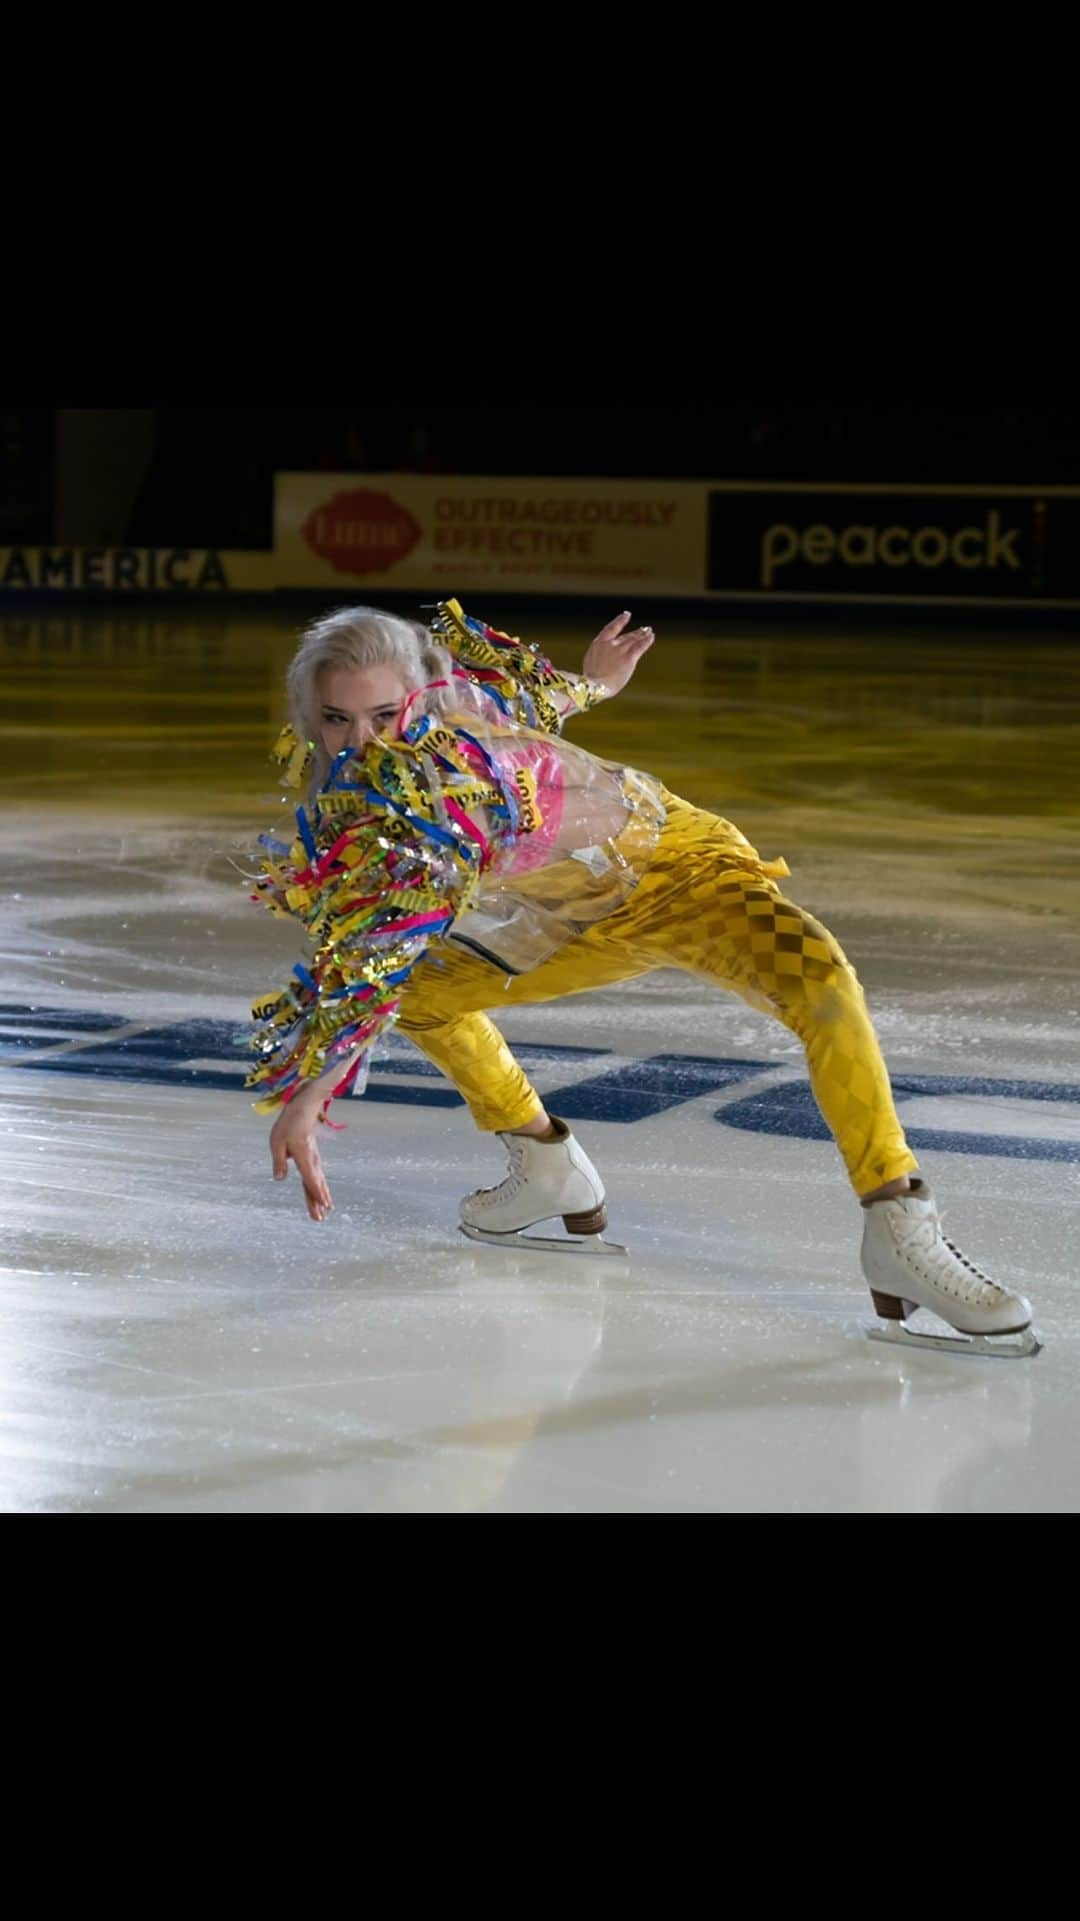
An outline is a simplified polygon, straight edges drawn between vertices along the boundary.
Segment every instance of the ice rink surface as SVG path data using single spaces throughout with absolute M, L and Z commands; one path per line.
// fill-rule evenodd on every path
M 241 1086 L 249 999 L 284 980 L 303 943 L 250 906 L 239 870 L 279 804 L 266 754 L 281 717 L 280 684 L 301 615 L 198 610 L 0 612 L 0 865 L 3 871 L 0 1108 L 6 1176 L 0 1201 L 0 1512 L 984 1512 L 1080 1510 L 1078 1167 L 1080 1163 L 1080 650 L 1075 637 L 935 628 L 781 627 L 752 618 L 713 624 L 643 609 L 660 636 L 629 691 L 574 725 L 583 745 L 658 772 L 674 790 L 735 820 L 764 855 L 788 858 L 788 892 L 832 927 L 862 976 L 911 1140 L 963 1251 L 1032 1299 L 1043 1353 L 1017 1362 L 891 1351 L 865 1338 L 873 1310 L 857 1264 L 861 1216 L 811 1101 L 799 1043 L 779 1025 L 674 970 L 507 1017 L 503 1026 L 551 1107 L 569 1120 L 608 1184 L 612 1237 L 628 1245 L 627 1262 L 481 1248 L 456 1232 L 458 1197 L 502 1176 L 501 1151 L 403 1038 L 394 1038 L 326 1153 L 336 1206 L 328 1223 L 310 1224 L 296 1182 L 271 1183 L 265 1132 Z M 513 605 L 472 610 L 541 639 L 569 666 L 605 617 L 514 616 Z

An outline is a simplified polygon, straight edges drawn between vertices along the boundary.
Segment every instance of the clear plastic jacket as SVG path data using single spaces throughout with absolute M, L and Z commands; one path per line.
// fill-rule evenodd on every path
M 604 698 L 605 688 L 559 672 L 538 651 L 464 616 L 455 601 L 439 608 L 432 632 L 455 656 L 453 675 L 410 697 L 399 739 L 376 739 L 360 754 L 339 754 L 318 794 L 295 807 L 296 838 L 266 835 L 253 898 L 273 912 L 298 918 L 314 944 L 314 954 L 283 990 L 256 1000 L 254 1046 L 260 1058 L 247 1083 L 259 1091 L 258 1110 L 270 1111 L 341 1062 L 338 1095 L 349 1091 L 377 1039 L 393 1023 L 408 978 L 435 941 L 455 939 L 479 952 L 508 974 L 526 973 L 575 936 L 622 907 L 650 864 L 665 817 L 662 789 L 651 776 L 597 758 L 560 735 L 564 719 Z M 287 785 L 301 789 L 310 763 L 309 748 L 286 729 L 275 751 Z

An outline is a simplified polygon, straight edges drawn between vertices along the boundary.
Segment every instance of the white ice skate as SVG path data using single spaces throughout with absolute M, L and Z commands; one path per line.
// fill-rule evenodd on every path
M 559 1138 L 546 1142 L 527 1135 L 504 1133 L 498 1135 L 510 1155 L 510 1173 L 498 1186 L 473 1193 L 461 1202 L 461 1231 L 472 1239 L 502 1246 L 521 1246 L 540 1251 L 626 1255 L 626 1249 L 601 1238 L 607 1222 L 605 1190 L 596 1170 L 564 1122 L 550 1116 Z M 566 1236 L 538 1236 L 524 1230 L 561 1216 Z
M 877 1313 L 884 1325 L 867 1330 L 873 1339 L 943 1351 L 1017 1358 L 1038 1353 L 1041 1346 L 1030 1327 L 1031 1309 L 1028 1300 L 997 1285 L 945 1238 L 930 1188 L 924 1179 L 912 1176 L 912 1191 L 866 1207 L 861 1259 Z M 955 1337 L 910 1331 L 903 1323 L 920 1307 L 931 1310 L 958 1332 Z

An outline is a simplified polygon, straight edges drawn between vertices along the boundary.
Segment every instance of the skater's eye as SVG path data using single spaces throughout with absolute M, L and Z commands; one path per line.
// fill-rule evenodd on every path
M 333 726 L 347 725 L 349 717 L 340 713 L 324 711 L 323 717 L 324 723 Z

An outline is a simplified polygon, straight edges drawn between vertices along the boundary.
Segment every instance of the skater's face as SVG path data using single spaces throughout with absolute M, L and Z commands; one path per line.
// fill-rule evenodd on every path
M 320 728 L 323 745 L 332 759 L 344 749 L 362 750 L 376 734 L 396 734 L 399 714 L 411 690 L 394 667 L 380 665 L 365 668 L 327 667 L 319 674 L 317 683 L 320 703 Z

